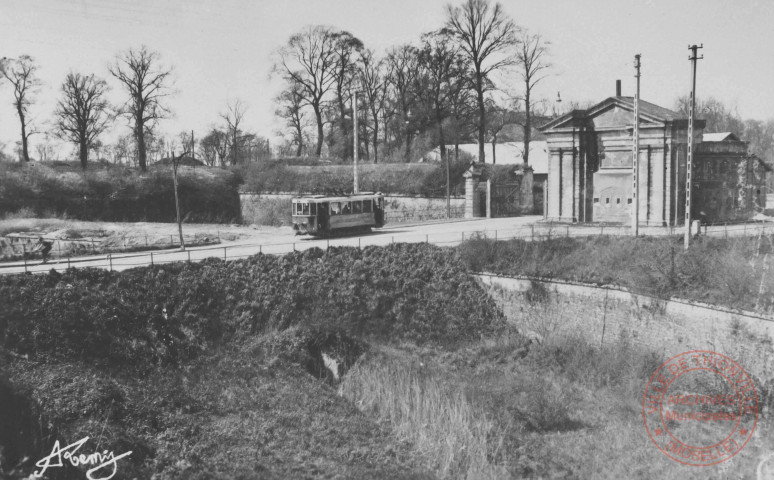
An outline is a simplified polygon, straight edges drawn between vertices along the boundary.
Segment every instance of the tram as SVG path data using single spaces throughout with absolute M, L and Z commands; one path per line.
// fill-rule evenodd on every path
M 325 236 L 339 234 L 369 231 L 374 227 L 379 228 L 384 225 L 384 196 L 380 193 L 361 193 L 357 194 L 335 196 L 319 195 L 310 195 L 292 199 L 292 216 L 293 228 L 297 235 L 307 234 L 317 236 Z

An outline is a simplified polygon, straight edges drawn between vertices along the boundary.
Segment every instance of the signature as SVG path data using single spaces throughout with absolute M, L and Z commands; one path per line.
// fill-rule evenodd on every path
M 75 467 L 83 465 L 90 466 L 97 465 L 87 471 L 86 475 L 89 480 L 109 480 L 117 473 L 117 461 L 130 455 L 132 451 L 127 452 L 117 456 L 111 451 L 105 450 L 102 453 L 96 452 L 86 455 L 82 453 L 77 455 L 76 452 L 90 439 L 87 436 L 65 447 L 60 447 L 59 440 L 55 441 L 53 448 L 50 455 L 38 461 L 35 466 L 41 469 L 33 472 L 33 476 L 37 478 L 41 478 L 48 468 L 53 467 L 63 467 L 63 458 L 71 463 Z M 94 476 L 94 473 L 107 468 L 112 466 L 112 472 L 107 476 Z

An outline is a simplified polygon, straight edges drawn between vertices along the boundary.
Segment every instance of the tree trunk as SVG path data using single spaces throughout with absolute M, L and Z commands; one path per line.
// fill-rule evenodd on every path
M 16 109 L 20 119 L 21 126 L 22 148 L 22 158 L 24 162 L 29 162 L 30 160 L 28 152 L 28 136 L 26 132 L 26 126 L 24 113 L 20 105 L 20 107 Z
M 495 165 L 496 163 L 496 148 L 497 138 L 497 134 L 494 134 L 492 140 L 492 160 L 493 160 L 492 164 Z
M 88 148 L 87 144 L 85 140 L 85 136 L 84 135 L 79 143 L 79 156 L 81 165 L 83 170 L 87 170 L 88 152 Z
M 314 104 L 313 107 L 314 112 L 317 123 L 317 143 L 315 153 L 318 158 L 320 157 L 323 144 L 323 123 L 320 106 L 319 104 Z
M 479 163 L 485 163 L 485 138 L 486 118 L 483 87 L 483 80 L 478 68 L 476 73 L 477 77 L 477 81 L 476 86 L 479 114 L 478 137 Z
M 143 172 L 147 170 L 146 161 L 146 148 L 145 139 L 143 134 L 144 126 L 140 124 L 136 126 L 135 133 L 137 143 L 138 151 L 138 159 L 140 168 Z
M 525 95 L 525 112 L 524 135 L 524 152 L 523 156 L 524 164 L 528 166 L 529 160 L 529 149 L 531 137 L 531 123 L 530 94 L 529 83 L 527 80 L 527 87 Z
M 378 121 L 375 115 L 374 118 L 374 125 L 373 142 L 374 160 L 374 164 L 378 163 Z
M 447 158 L 444 133 L 442 123 L 442 115 L 440 111 L 441 110 L 437 110 L 436 115 L 438 124 L 439 138 L 439 148 L 441 160 L 446 160 Z

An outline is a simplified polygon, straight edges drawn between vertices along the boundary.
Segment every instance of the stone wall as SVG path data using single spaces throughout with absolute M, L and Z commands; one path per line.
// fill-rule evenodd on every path
M 759 376 L 774 368 L 774 318 L 686 302 L 666 301 L 613 288 L 602 288 L 562 282 L 539 281 L 490 275 L 478 275 L 480 282 L 502 309 L 509 321 L 525 333 L 549 341 L 554 337 L 581 336 L 592 344 L 605 345 L 623 338 L 635 345 L 639 345 L 669 357 L 689 350 L 710 350 L 727 355 L 737 361 L 751 373 Z

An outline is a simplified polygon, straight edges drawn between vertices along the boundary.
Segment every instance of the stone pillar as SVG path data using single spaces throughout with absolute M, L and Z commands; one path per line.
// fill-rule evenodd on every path
M 567 152 L 562 156 L 561 169 L 561 186 L 562 184 L 560 221 L 565 221 L 570 222 L 574 221 L 575 213 L 575 195 L 576 191 L 575 186 L 576 175 L 575 168 L 575 161 L 576 153 L 574 149 L 571 151 Z
M 546 188 L 547 192 L 547 201 L 544 207 L 547 220 L 558 220 L 561 214 L 561 164 L 563 153 L 561 149 L 560 150 L 550 151 L 548 166 L 549 168 Z
M 522 169 L 516 171 L 516 175 L 521 177 L 519 197 L 520 214 L 527 215 L 533 214 L 535 209 L 533 188 L 534 184 L 533 177 L 533 168 L 525 164 Z M 544 206 L 544 213 L 545 211 L 545 204 Z
M 492 188 L 491 179 L 487 179 L 486 188 L 486 218 L 492 218 L 492 206 L 491 202 L 492 196 Z
M 665 178 L 665 159 L 666 157 L 664 149 L 660 148 L 651 149 L 650 161 L 652 165 L 652 171 L 653 175 L 652 179 L 651 200 L 651 214 L 648 220 L 648 225 L 655 226 L 661 226 L 665 225 L 665 216 L 664 216 L 667 182 Z
M 465 203 L 464 214 L 465 218 L 473 218 L 478 216 L 479 208 L 479 201 L 478 188 L 481 176 L 481 169 L 477 164 L 472 164 L 469 168 L 463 175 L 465 179 Z

